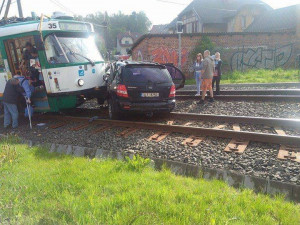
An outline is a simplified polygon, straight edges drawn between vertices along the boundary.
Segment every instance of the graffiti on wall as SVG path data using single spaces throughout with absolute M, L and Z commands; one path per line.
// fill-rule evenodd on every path
M 250 48 L 244 49 L 233 54 L 231 61 L 231 70 L 241 70 L 254 68 L 255 69 L 272 69 L 284 66 L 290 59 L 292 55 L 293 44 L 289 44 L 275 48 L 265 48 L 261 47 L 255 48 Z
M 151 52 L 152 61 L 159 63 L 172 63 L 176 66 L 178 66 L 178 61 L 179 57 L 178 54 L 178 50 L 173 48 L 160 47 L 155 49 Z M 182 49 L 181 54 L 181 65 L 185 65 L 186 61 L 187 63 L 188 56 L 188 52 L 186 49 Z

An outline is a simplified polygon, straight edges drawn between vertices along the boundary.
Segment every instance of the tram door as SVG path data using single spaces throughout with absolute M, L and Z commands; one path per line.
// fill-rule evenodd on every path
M 5 48 L 7 55 L 9 65 L 12 75 L 15 75 L 19 73 L 23 75 L 28 78 L 29 78 L 30 74 L 25 68 L 25 70 L 21 68 L 21 64 L 23 59 L 23 55 L 25 51 L 25 46 L 27 42 L 30 42 L 34 47 L 35 45 L 34 36 L 28 36 L 24 37 L 7 40 L 3 43 L 5 43 Z M 36 88 L 31 100 L 35 106 L 35 111 L 45 111 L 50 110 L 49 102 L 48 101 L 47 94 L 45 89 L 42 89 Z
M 8 61 L 11 73 L 13 74 L 11 75 L 15 75 L 19 72 L 21 73 L 20 67 L 20 63 L 22 59 L 22 53 L 20 48 L 17 48 L 16 44 L 14 39 L 10 40 L 8 40 L 3 43 L 5 43 L 5 47 L 8 59 Z

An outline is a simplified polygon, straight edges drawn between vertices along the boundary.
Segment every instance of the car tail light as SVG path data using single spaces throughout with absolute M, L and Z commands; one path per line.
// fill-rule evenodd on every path
M 118 85 L 117 88 L 117 96 L 128 98 L 129 97 L 128 94 L 127 89 L 125 85 Z
M 176 90 L 175 85 L 172 85 L 170 89 L 169 99 L 170 98 L 176 97 L 175 96 Z

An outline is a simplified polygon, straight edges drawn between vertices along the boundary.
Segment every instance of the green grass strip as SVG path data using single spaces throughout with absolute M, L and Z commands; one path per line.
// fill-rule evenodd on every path
M 281 69 L 271 70 L 265 70 L 261 69 L 259 70 L 249 70 L 245 72 L 238 71 L 230 72 L 223 74 L 221 78 L 221 84 L 229 84 L 250 83 L 271 83 L 292 82 L 300 82 L 300 71 L 298 70 L 285 70 Z M 195 84 L 195 79 L 188 79 L 185 84 L 190 85 Z
M 250 190 L 237 190 L 220 181 L 206 181 L 202 179 L 188 178 L 174 175 L 166 169 L 160 172 L 156 171 L 149 166 L 149 161 L 138 157 L 133 160 L 124 161 L 80 158 L 50 153 L 45 149 L 38 147 L 30 148 L 21 144 L 15 139 L 0 141 L 0 224 L 206 224 L 260 224 L 264 225 L 273 224 L 299 225 L 300 221 L 300 206 L 286 201 L 280 196 L 271 198 L 265 195 L 254 193 Z

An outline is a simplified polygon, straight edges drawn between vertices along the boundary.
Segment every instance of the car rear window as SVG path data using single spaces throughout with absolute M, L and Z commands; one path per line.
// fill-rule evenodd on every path
M 122 74 L 122 78 L 124 82 L 129 83 L 146 83 L 150 82 L 157 83 L 168 83 L 172 82 L 171 76 L 170 75 L 167 69 L 162 68 L 158 67 L 131 67 L 127 68 L 125 67 Z

